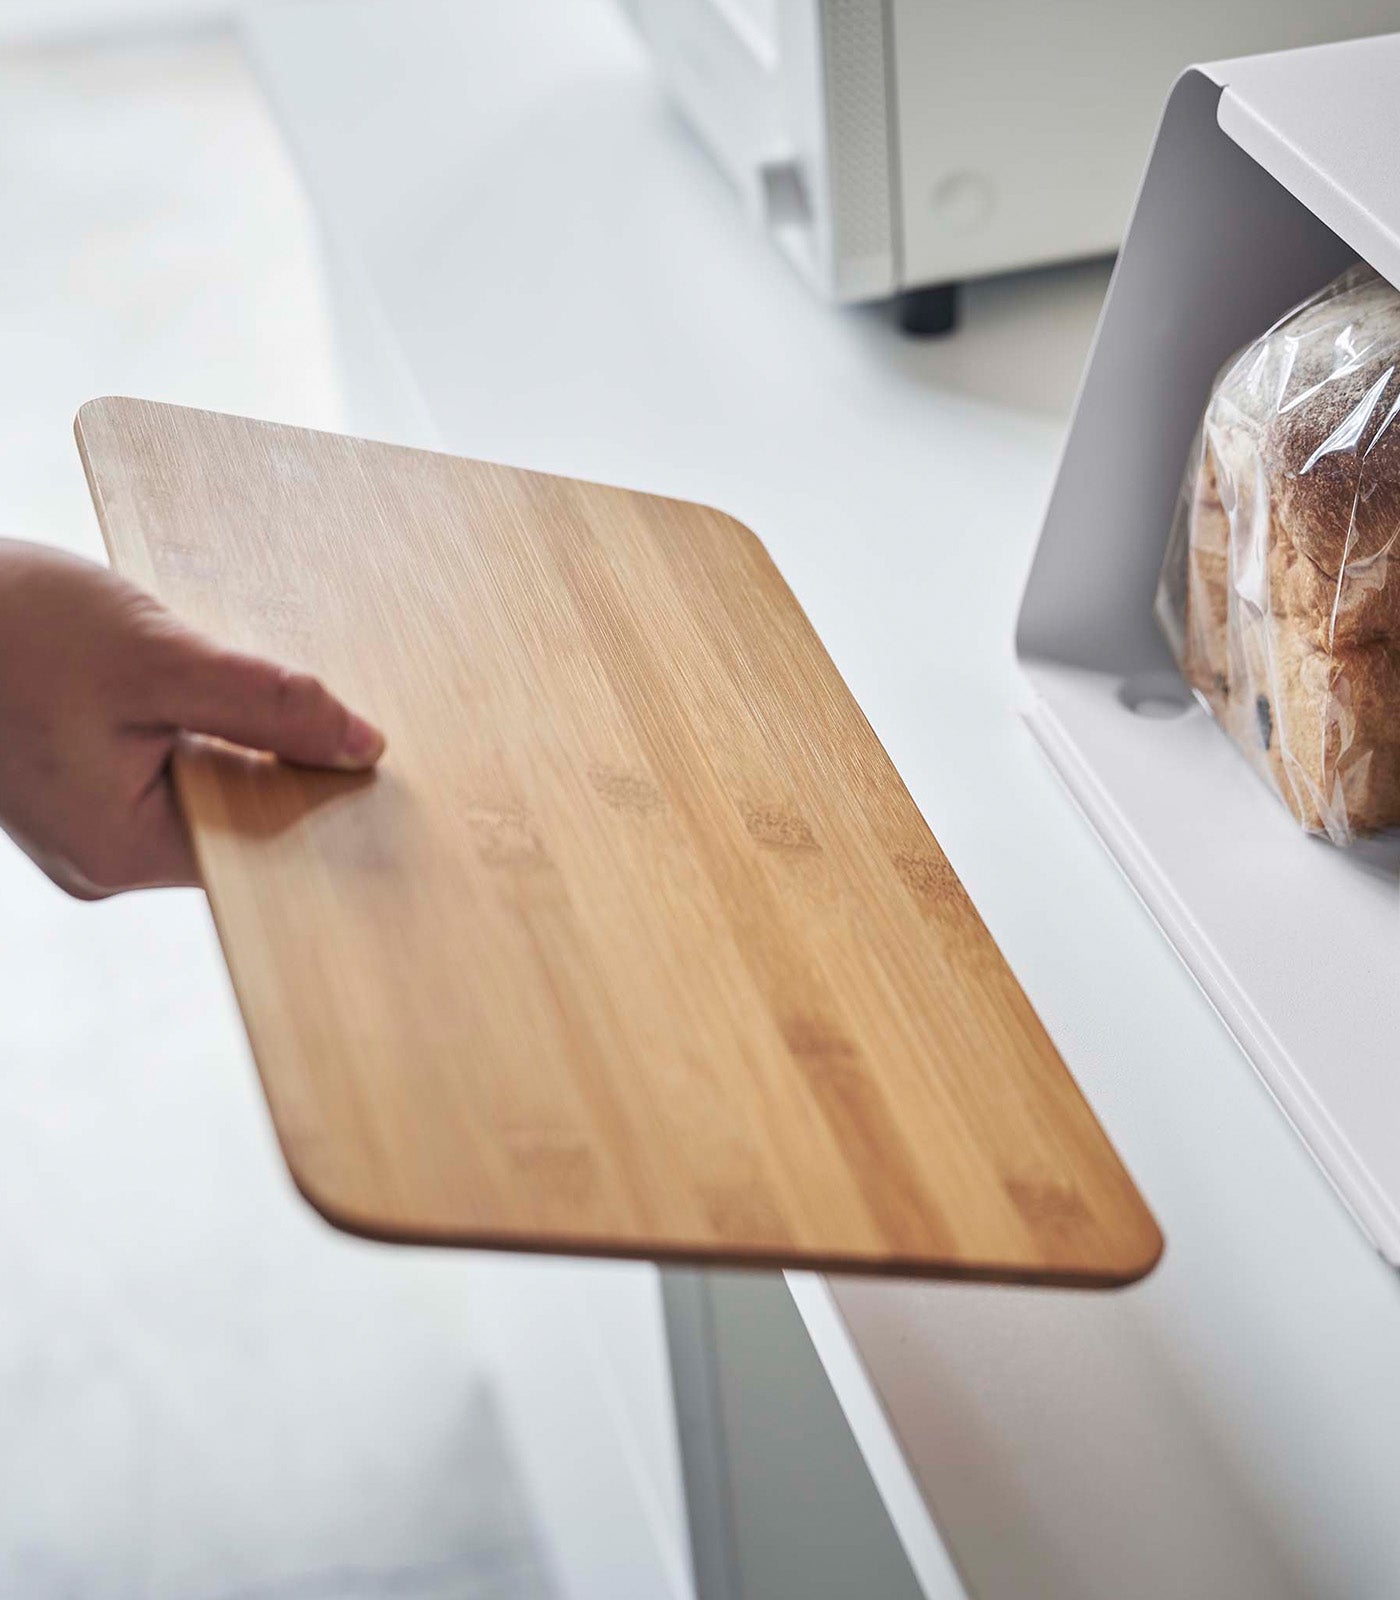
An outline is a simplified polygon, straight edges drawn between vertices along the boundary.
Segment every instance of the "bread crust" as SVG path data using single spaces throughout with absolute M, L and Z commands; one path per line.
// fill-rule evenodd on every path
M 1279 530 L 1326 575 L 1336 579 L 1350 561 L 1368 562 L 1392 544 L 1400 517 L 1400 430 L 1394 426 L 1400 395 L 1400 298 L 1389 284 L 1367 270 L 1365 275 L 1352 274 L 1352 285 L 1345 294 L 1311 307 L 1274 331 L 1281 382 L 1260 433 L 1259 446 Z M 1344 304 L 1344 326 L 1337 328 L 1339 308 Z

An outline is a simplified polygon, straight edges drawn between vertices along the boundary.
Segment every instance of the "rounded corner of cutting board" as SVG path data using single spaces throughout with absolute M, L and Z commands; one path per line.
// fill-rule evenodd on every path
M 634 501 L 648 502 L 660 507 L 670 508 L 687 518 L 692 519 L 697 515 L 711 521 L 753 553 L 761 555 L 769 564 L 773 564 L 771 555 L 763 538 L 751 525 L 735 513 L 712 502 L 657 494 L 593 484 L 583 484 L 593 490 L 603 488 Z
M 1115 1260 L 1106 1260 L 1102 1277 L 1102 1286 L 1108 1288 L 1129 1288 L 1150 1276 L 1160 1264 L 1166 1251 L 1166 1238 L 1154 1216 L 1144 1204 L 1141 1208 L 1140 1225 L 1136 1236 L 1126 1242 L 1122 1256 Z
M 118 395 L 103 395 L 90 398 L 79 405 L 73 419 L 73 429 L 81 447 L 86 431 L 109 427 L 115 422 L 119 422 L 124 415 L 145 406 L 150 403 L 129 397 Z
M 286 1169 L 298 1194 L 323 1221 L 338 1231 L 358 1238 L 387 1243 L 412 1242 L 407 1235 L 394 1228 L 392 1217 L 383 1210 L 375 1211 L 355 1203 L 338 1192 L 337 1187 L 313 1174 L 310 1163 L 306 1162 L 284 1136 L 274 1117 L 274 1124 Z

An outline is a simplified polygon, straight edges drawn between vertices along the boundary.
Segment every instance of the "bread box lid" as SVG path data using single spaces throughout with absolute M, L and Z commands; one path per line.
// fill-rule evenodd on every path
M 1396 160 L 1396 96 L 1400 81 L 1400 34 L 1224 62 L 1202 70 L 1224 86 L 1217 112 L 1220 128 L 1316 216 L 1393 282 L 1400 274 L 1400 165 Z
M 1226 357 L 1359 256 L 1400 283 L 1399 35 L 1216 63 L 1184 72 L 1170 96 L 1106 301 L 1023 598 L 1017 652 L 1035 694 L 1027 718 L 1075 797 L 1368 1234 L 1392 1263 L 1400 1260 L 1400 1074 L 1392 1070 L 1400 1023 L 1399 846 L 1389 838 L 1341 851 L 1303 834 L 1189 697 L 1152 616 L 1152 597 L 1189 446 L 1215 374 Z

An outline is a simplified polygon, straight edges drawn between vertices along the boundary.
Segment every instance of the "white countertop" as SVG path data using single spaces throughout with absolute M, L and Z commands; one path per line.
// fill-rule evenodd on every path
M 876 312 L 824 308 L 745 225 L 728 192 L 653 87 L 640 53 L 606 0 L 297 0 L 260 14 L 255 48 L 326 228 L 346 314 L 373 325 L 376 364 L 355 374 L 373 430 L 488 458 L 712 502 L 745 520 L 765 539 L 1164 1226 L 1167 1258 L 1146 1284 L 1117 1295 L 798 1279 L 793 1290 L 917 1566 L 935 1520 L 973 1593 L 1061 1600 L 1388 1595 L 1400 1587 L 1400 1286 L 1367 1247 L 1196 988 L 1071 805 L 1015 712 L 1023 693 L 1011 650 L 1016 602 L 1105 275 L 1100 266 L 1058 271 L 974 290 L 965 330 L 940 345 L 909 344 Z

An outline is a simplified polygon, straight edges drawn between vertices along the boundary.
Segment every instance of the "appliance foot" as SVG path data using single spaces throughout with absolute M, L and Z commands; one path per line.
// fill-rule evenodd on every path
M 900 330 L 910 337 L 923 338 L 942 336 L 954 331 L 958 322 L 959 300 L 959 283 L 948 283 L 924 286 L 904 291 L 896 297 L 896 319 Z

